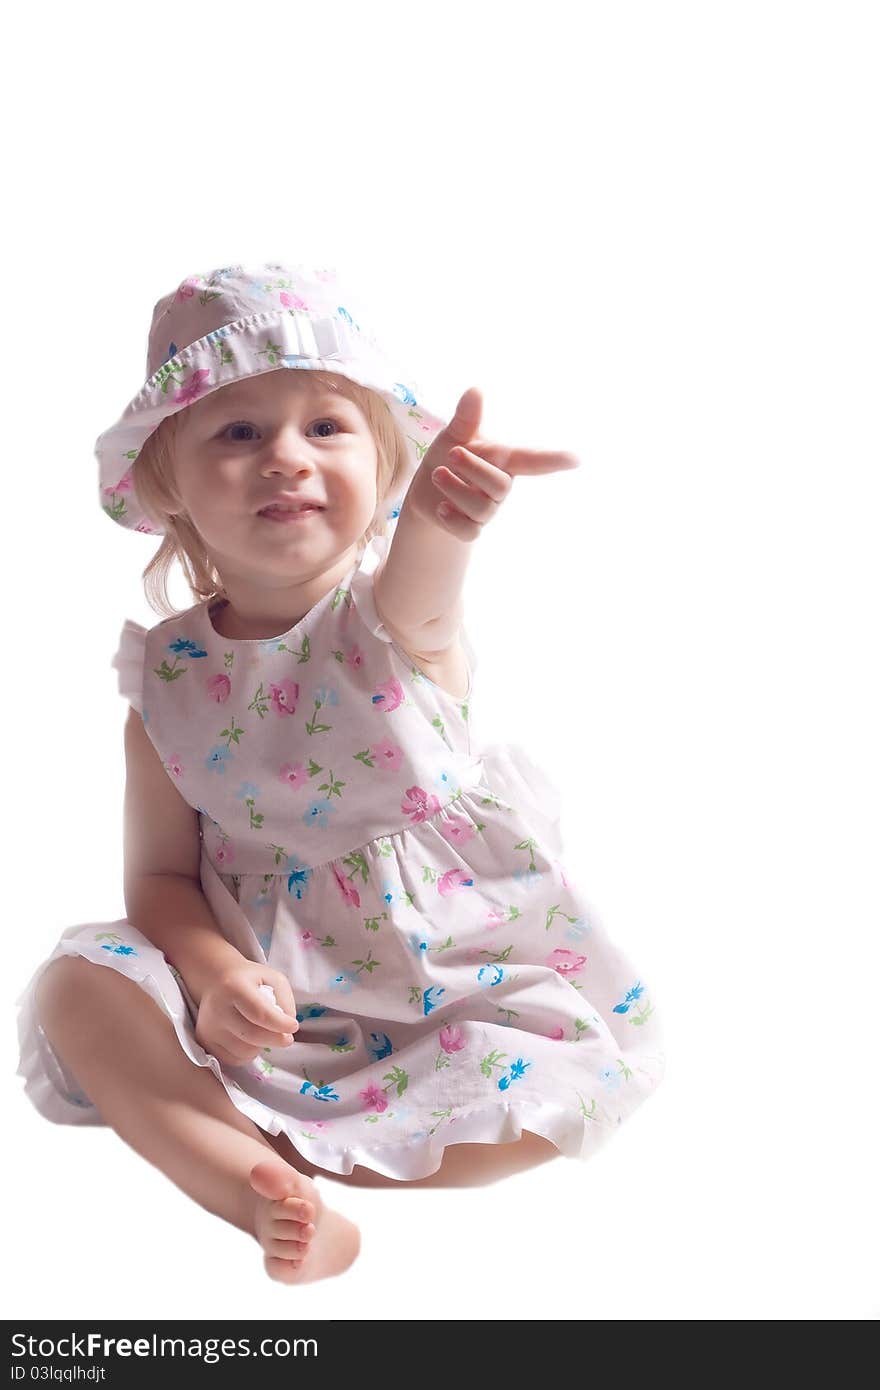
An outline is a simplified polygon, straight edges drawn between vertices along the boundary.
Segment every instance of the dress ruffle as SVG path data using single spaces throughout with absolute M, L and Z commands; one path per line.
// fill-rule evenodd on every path
M 143 714 L 142 701 L 142 689 L 144 658 L 147 629 L 132 620 L 126 620 L 121 631 L 118 649 L 111 662 L 111 666 L 118 671 L 118 691 L 139 713 Z

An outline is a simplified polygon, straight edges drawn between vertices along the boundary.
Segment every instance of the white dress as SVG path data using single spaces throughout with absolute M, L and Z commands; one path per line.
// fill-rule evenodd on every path
M 652 1091 L 665 1071 L 662 1038 L 650 990 L 624 954 L 611 942 L 569 869 L 561 865 L 555 789 L 515 744 L 480 746 L 472 731 L 474 653 L 465 635 L 470 670 L 469 693 L 460 699 L 434 684 L 388 636 L 373 603 L 372 576 L 388 542 L 376 538 L 339 586 L 323 597 L 289 632 L 269 640 L 229 639 L 216 632 L 207 602 L 147 629 L 127 621 L 114 660 L 122 695 L 134 706 L 178 791 L 201 815 L 201 885 L 222 933 L 244 954 L 288 975 L 301 1026 L 291 1047 L 265 1050 L 250 1065 L 223 1066 L 195 1040 L 195 1008 L 179 972 L 125 919 L 69 927 L 48 959 L 74 953 L 135 980 L 165 1012 L 192 1064 L 209 1067 L 237 1107 L 264 1131 L 284 1134 L 307 1159 L 326 1170 L 349 1174 L 356 1162 L 393 1178 L 414 1179 L 436 1171 L 448 1143 L 512 1141 L 526 1129 L 547 1137 L 565 1155 L 586 1158 Z M 104 1120 L 55 1055 L 33 1012 L 33 988 L 48 960 L 41 964 L 20 1001 L 21 1074 L 36 1108 L 56 1122 L 101 1124 Z

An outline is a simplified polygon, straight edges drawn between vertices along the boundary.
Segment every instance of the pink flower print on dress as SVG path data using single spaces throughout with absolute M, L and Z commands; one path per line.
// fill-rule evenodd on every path
M 438 878 L 437 885 L 440 895 L 444 897 L 450 896 L 461 888 L 474 886 L 474 879 L 467 877 L 461 869 L 451 869 Z
M 466 1042 L 464 1032 L 458 1025 L 450 1024 L 441 1029 L 439 1036 L 440 1047 L 448 1054 L 452 1054 L 465 1048 Z
M 387 1097 L 383 1091 L 374 1083 L 358 1093 L 364 1102 L 364 1108 L 378 1113 L 382 1113 L 387 1109 L 388 1103 Z
M 564 977 L 574 974 L 581 970 L 586 963 L 586 956 L 577 954 L 565 948 L 557 948 L 547 957 L 546 964 L 550 965 L 559 974 Z
M 404 691 L 399 679 L 393 678 L 388 681 L 377 686 L 375 692 L 371 697 L 373 705 L 387 712 L 397 709 L 404 702 Z
M 402 749 L 387 738 L 379 743 L 371 746 L 370 753 L 374 759 L 376 766 L 387 771 L 398 771 L 402 761 Z
M 209 697 L 219 703 L 225 702 L 228 698 L 231 691 L 231 683 L 228 676 L 223 673 L 218 673 L 209 679 L 206 683 L 206 687 Z
M 222 841 L 214 848 L 214 860 L 219 863 L 230 863 L 234 857 L 234 851 L 230 841 Z
M 179 286 L 175 297 L 178 302 L 192 297 L 194 293 L 194 289 L 198 284 L 200 277 L 188 277 Z
M 413 786 L 407 789 L 405 797 L 401 802 L 401 810 L 415 822 L 423 822 L 440 810 L 440 803 L 438 798 L 432 794 L 427 793 L 424 789 L 418 786 Z
M 202 395 L 206 387 L 206 380 L 211 375 L 207 369 L 197 369 L 192 375 L 188 383 L 175 392 L 173 399 L 176 404 L 188 405 Z
M 544 1035 L 551 1040 L 564 1040 L 564 1032 L 563 1027 L 559 1026 L 551 1032 Z
M 364 652 L 356 645 L 350 648 L 346 656 L 346 663 L 355 669 L 360 669 L 363 665 L 365 659 Z
M 475 836 L 476 831 L 472 823 L 462 816 L 454 813 L 445 812 L 438 823 L 438 828 L 440 832 L 448 842 L 454 845 L 464 844 Z
M 289 783 L 291 790 L 308 783 L 309 777 L 308 770 L 303 763 L 289 764 L 283 764 L 279 772 L 279 780 Z
M 506 919 L 505 913 L 501 910 L 496 908 L 488 913 L 485 923 L 487 927 L 493 928 L 503 923 Z
M 182 775 L 184 770 L 183 765 L 178 755 L 173 755 L 164 765 L 165 769 L 173 776 L 178 778 Z
M 333 867 L 334 876 L 346 902 L 355 907 L 360 907 L 360 898 L 356 889 L 352 883 L 341 874 L 334 862 Z
M 302 297 L 286 290 L 281 290 L 279 296 L 282 307 L 290 309 L 297 309 L 304 312 L 309 312 L 309 305 Z
M 313 932 L 307 930 L 302 932 L 300 938 L 302 945 L 307 948 L 315 945 L 318 943 L 318 939 Z
M 270 697 L 276 713 L 280 715 L 295 715 L 299 693 L 299 684 L 290 678 L 279 683 L 270 683 L 269 687 Z

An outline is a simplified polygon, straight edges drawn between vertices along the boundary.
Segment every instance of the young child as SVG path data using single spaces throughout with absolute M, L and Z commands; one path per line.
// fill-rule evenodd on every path
M 514 476 L 574 467 L 572 455 L 506 447 L 479 436 L 481 394 L 467 389 L 448 424 L 427 410 L 410 379 L 384 356 L 331 271 L 271 264 L 192 275 L 154 307 L 145 384 L 97 445 L 103 510 L 118 525 L 164 538 L 144 574 L 153 608 L 171 614 L 148 630 L 128 620 L 113 662 L 130 709 L 126 726 L 125 919 L 69 927 L 20 1000 L 21 1072 L 34 1105 L 53 1122 L 107 1124 L 201 1204 L 258 1238 L 270 1276 L 292 1284 L 340 1273 L 358 1254 L 357 1227 L 324 1204 L 314 1174 L 350 1175 L 356 1165 L 391 1180 L 416 1181 L 438 1171 L 448 1148 L 540 1143 L 545 1151 L 586 1158 L 650 1092 L 664 1074 L 663 1044 L 647 984 L 609 939 L 562 862 L 555 791 L 516 745 L 481 745 L 472 728 L 474 654 L 462 626 L 461 588 L 471 546 L 507 496 Z M 197 602 L 181 614 L 168 603 L 163 580 L 177 557 Z

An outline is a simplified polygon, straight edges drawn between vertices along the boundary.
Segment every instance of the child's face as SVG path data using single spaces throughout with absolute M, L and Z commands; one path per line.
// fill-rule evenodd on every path
M 373 518 L 377 503 L 377 448 L 367 420 L 359 406 L 345 396 L 318 384 L 310 371 L 278 369 L 221 388 L 184 409 L 175 441 L 175 475 L 182 502 L 223 580 L 236 579 L 252 583 L 292 580 L 312 576 L 339 561 L 363 535 Z M 285 525 L 260 516 L 259 511 L 281 493 L 308 498 L 324 506 L 303 519 Z

